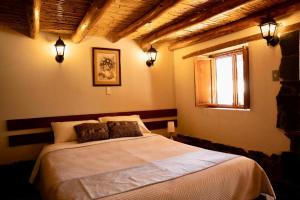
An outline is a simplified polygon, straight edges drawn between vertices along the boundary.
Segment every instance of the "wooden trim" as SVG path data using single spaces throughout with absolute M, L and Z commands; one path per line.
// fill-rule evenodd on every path
M 80 42 L 88 33 L 94 26 L 102 17 L 107 10 L 114 1 L 115 0 L 94 0 L 92 4 L 88 10 L 86 14 L 77 28 L 75 33 L 74 33 L 72 37 L 72 41 L 76 43 Z
M 293 1 L 289 1 L 271 7 L 255 13 L 239 20 L 229 23 L 201 33 L 197 34 L 193 34 L 192 36 L 188 36 L 182 39 L 172 42 L 169 47 L 169 50 L 174 50 L 182 48 L 203 42 L 204 42 L 223 36 L 236 32 L 255 26 L 258 26 L 260 23 L 262 18 L 266 16 L 270 16 L 274 18 L 279 17 L 283 15 L 287 15 L 291 14 L 300 9 L 300 2 Z
M 216 51 L 222 49 L 238 45 L 253 41 L 263 39 L 261 36 L 261 33 L 257 33 L 259 34 L 256 34 L 245 37 L 238 39 L 232 40 L 215 46 L 209 47 L 205 49 L 199 50 L 188 54 L 182 57 L 184 59 L 186 59 L 192 57 L 197 56 L 208 53 Z M 279 33 L 282 34 L 286 33 L 300 29 L 300 22 L 298 23 L 297 23 L 283 27 L 279 29 Z
M 243 48 L 237 48 L 237 49 L 226 51 L 214 54 L 210 54 L 209 56 L 210 58 L 214 58 L 219 57 L 219 58 L 223 56 L 225 57 L 226 56 L 233 54 L 240 53 L 238 52 L 242 53 L 243 52 Z
M 196 106 L 199 107 L 214 108 L 223 108 L 238 109 L 247 109 L 243 106 L 228 105 L 222 104 L 217 104 L 213 103 L 211 104 L 204 104 L 200 106 Z
M 212 63 L 211 68 L 212 73 L 211 76 L 212 93 L 212 102 L 213 104 L 217 102 L 217 84 L 216 69 L 216 60 L 214 59 L 212 59 L 211 62 Z
M 16 135 L 8 136 L 9 146 L 10 147 L 12 147 L 24 145 L 38 144 L 45 143 L 54 143 L 54 135 L 52 131 L 50 132 L 36 133 L 28 134 Z M 170 120 L 162 120 L 160 121 L 144 122 L 144 123 L 149 130 L 162 129 L 168 128 L 167 127 L 167 122 Z M 171 120 L 175 122 L 175 126 L 177 127 L 177 120 Z
M 32 38 L 36 38 L 38 36 L 40 29 L 40 14 L 41 4 L 41 0 L 33 0 L 32 3 L 32 7 L 31 7 L 28 15 L 29 23 L 29 27 L 30 37 Z
M 91 114 L 81 115 L 61 116 L 47 117 L 37 118 L 21 119 L 17 119 L 7 120 L 7 129 L 8 131 L 19 130 L 28 129 L 43 128 L 47 128 L 51 127 L 51 122 L 65 121 L 69 121 L 88 120 L 93 119 L 97 120 L 99 117 L 108 116 L 129 115 L 138 115 L 143 119 L 155 118 L 166 117 L 170 117 L 177 116 L 177 109 L 164 109 L 160 110 L 136 111 L 125 112 L 107 113 Z
M 245 109 L 249 109 L 250 107 L 250 86 L 249 67 L 249 52 L 248 47 L 244 46 L 243 49 L 243 54 L 244 72 L 244 107 Z
M 258 40 L 262 38 L 260 33 L 258 34 L 253 35 L 238 39 L 229 41 L 215 46 L 209 47 L 205 49 L 199 50 L 188 54 L 182 57 L 184 59 L 186 59 L 192 57 L 197 56 L 208 53 L 213 52 L 218 50 L 223 49 L 234 46 L 238 45 L 252 41 Z
M 285 34 L 289 32 L 295 31 L 300 29 L 300 22 L 296 23 L 291 25 L 289 25 L 285 27 L 279 27 L 279 33 L 281 34 Z
M 223 13 L 236 7 L 240 6 L 248 1 L 249 0 L 229 0 L 231 1 L 226 1 L 222 3 L 213 4 L 210 8 L 203 12 L 196 12 L 192 15 L 189 17 L 184 18 L 181 20 L 168 26 L 149 33 L 142 39 L 141 46 L 144 49 L 147 45 L 155 43 L 163 37 L 183 29 L 186 28 L 190 27 L 203 21 L 216 15 Z
M 122 38 L 127 36 L 134 32 L 139 28 L 143 26 L 148 23 L 151 23 L 151 21 L 159 17 L 160 16 L 173 6 L 179 2 L 181 1 L 179 0 L 162 0 L 151 10 L 143 16 L 132 23 L 124 29 L 121 31 L 113 35 L 112 34 L 108 34 L 112 36 L 111 37 L 110 39 L 108 35 L 107 38 L 112 42 L 116 42 Z
M 236 54 L 238 53 L 233 53 L 231 54 L 232 56 L 232 67 L 233 73 L 232 71 L 233 77 L 233 105 L 238 106 L 238 85 L 237 80 L 238 82 L 237 77 L 237 58 Z
M 193 70 L 194 74 L 193 79 L 194 77 L 194 93 L 195 103 L 195 107 L 199 106 L 196 104 L 198 104 L 197 99 L 197 92 L 198 88 L 196 82 L 197 80 L 196 75 L 197 77 L 196 72 L 197 59 L 198 60 L 196 57 L 193 62 L 194 66 Z
M 53 132 L 44 132 L 42 133 L 36 133 L 28 134 L 16 135 L 8 136 L 8 146 L 11 147 L 23 145 L 33 144 L 46 143 L 54 143 L 54 136 Z

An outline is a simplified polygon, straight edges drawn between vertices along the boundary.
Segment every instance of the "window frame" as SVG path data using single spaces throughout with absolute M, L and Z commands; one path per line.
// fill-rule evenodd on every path
M 226 51 L 219 53 L 209 55 L 207 59 L 199 58 L 195 59 L 194 67 L 195 67 L 194 71 L 195 87 L 195 103 L 196 107 L 220 108 L 237 109 L 250 109 L 250 99 L 249 76 L 249 60 L 248 47 L 244 45 L 242 48 L 234 49 L 235 50 Z M 232 55 L 233 83 L 233 105 L 222 104 L 214 103 L 198 103 L 199 100 L 196 98 L 199 98 L 197 94 L 198 92 L 197 79 L 198 73 L 196 69 L 197 61 L 210 59 L 210 70 L 211 86 L 210 84 L 211 90 L 211 97 L 210 101 L 215 102 L 217 101 L 217 93 L 216 84 L 217 80 L 216 69 L 216 59 L 218 58 L 227 57 Z M 244 105 L 238 105 L 238 92 L 237 61 L 237 57 L 240 53 L 243 57 L 243 67 L 244 89 Z

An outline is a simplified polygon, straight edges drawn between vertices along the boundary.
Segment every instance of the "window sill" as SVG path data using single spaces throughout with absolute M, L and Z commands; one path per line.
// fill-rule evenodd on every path
M 250 108 L 236 107 L 224 106 L 220 105 L 222 106 L 219 105 L 219 106 L 211 104 L 207 105 L 196 105 L 196 107 L 201 108 L 208 109 L 223 110 L 239 111 L 243 111 L 250 112 L 251 110 Z
M 225 110 L 236 111 L 240 111 L 249 112 L 252 110 L 249 108 L 245 108 L 247 109 L 241 108 L 228 108 L 214 107 L 202 107 L 208 109 L 221 110 Z

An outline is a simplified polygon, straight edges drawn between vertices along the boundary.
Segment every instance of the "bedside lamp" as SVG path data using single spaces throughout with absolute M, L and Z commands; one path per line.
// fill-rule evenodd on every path
M 174 121 L 168 121 L 167 126 L 167 131 L 170 135 L 170 139 L 173 139 L 173 133 L 175 133 L 175 125 Z

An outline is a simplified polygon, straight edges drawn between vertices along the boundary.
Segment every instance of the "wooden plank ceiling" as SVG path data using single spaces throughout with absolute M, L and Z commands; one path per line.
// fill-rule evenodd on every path
M 74 42 L 80 42 L 88 35 L 105 37 L 112 42 L 116 42 L 122 38 L 127 37 L 136 41 L 144 49 L 148 48 L 150 44 L 157 45 L 161 43 L 169 43 L 169 48 L 172 50 L 185 47 L 196 43 L 205 41 L 254 26 L 257 26 L 262 18 L 268 15 L 276 19 L 291 14 L 300 9 L 300 0 L 146 0 L 38 0 L 1 0 L 0 9 L 0 27 L 6 29 L 12 29 L 35 39 L 39 32 L 48 32 L 60 34 L 71 37 Z

